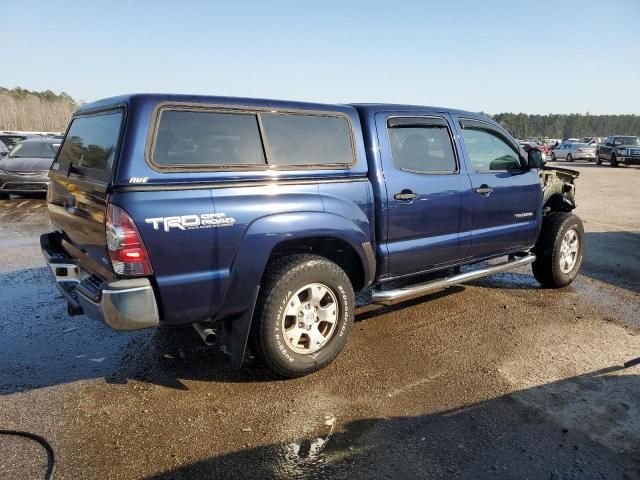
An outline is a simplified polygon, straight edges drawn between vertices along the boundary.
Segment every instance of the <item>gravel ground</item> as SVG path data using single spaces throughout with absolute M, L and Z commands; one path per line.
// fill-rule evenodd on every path
M 66 306 L 52 284 L 39 251 L 37 235 L 49 227 L 42 199 L 14 198 L 0 202 L 0 428 L 26 429 L 47 437 L 57 450 L 57 479 L 98 478 L 315 478 L 322 474 L 335 478 L 640 478 L 640 366 L 621 368 L 624 361 L 640 356 L 640 213 L 635 205 L 640 199 L 640 167 L 610 168 L 578 163 L 578 214 L 584 219 L 587 233 L 587 251 L 582 273 L 571 287 L 554 291 L 540 289 L 527 268 L 456 287 L 392 307 L 360 307 L 352 336 L 343 354 L 329 368 L 308 377 L 288 381 L 276 380 L 254 361 L 238 373 L 231 370 L 220 352 L 203 347 L 192 329 L 116 332 L 85 317 L 66 317 Z M 0 436 L 0 478 L 33 479 L 43 475 L 47 454 L 34 442 Z

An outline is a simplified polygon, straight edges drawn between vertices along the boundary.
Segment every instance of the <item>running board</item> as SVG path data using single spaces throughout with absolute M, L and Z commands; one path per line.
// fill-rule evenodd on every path
M 535 254 L 527 254 L 527 255 L 499 264 L 468 272 L 458 274 L 453 276 L 424 283 L 391 290 L 374 290 L 372 293 L 372 302 L 378 304 L 391 304 L 428 293 L 432 291 L 471 281 L 480 278 L 533 263 L 536 259 Z

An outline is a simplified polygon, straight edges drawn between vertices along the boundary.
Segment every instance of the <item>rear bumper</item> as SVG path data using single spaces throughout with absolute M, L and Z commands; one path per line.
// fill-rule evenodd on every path
M 68 302 L 70 315 L 85 313 L 90 317 L 103 322 L 116 330 L 134 330 L 158 326 L 159 316 L 155 295 L 149 279 L 144 278 L 104 281 L 84 270 L 55 240 L 55 233 L 41 235 L 41 249 L 54 277 L 57 287 Z

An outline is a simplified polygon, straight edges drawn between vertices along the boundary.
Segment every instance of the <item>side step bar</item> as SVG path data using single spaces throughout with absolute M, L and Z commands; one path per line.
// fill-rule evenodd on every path
M 372 293 L 372 302 L 378 304 L 391 304 L 409 299 L 436 290 L 467 282 L 497 273 L 513 269 L 517 267 L 533 263 L 536 259 L 535 253 L 526 255 L 503 263 L 472 271 L 458 274 L 447 278 L 435 280 L 420 284 L 389 290 L 374 290 Z

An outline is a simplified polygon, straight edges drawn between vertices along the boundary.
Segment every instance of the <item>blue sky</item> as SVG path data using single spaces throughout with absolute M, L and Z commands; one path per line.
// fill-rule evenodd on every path
M 495 113 L 507 111 L 533 113 L 640 113 L 640 0 L 582 1 L 365 1 L 193 1 L 38 1 L 21 0 L 3 4 L 2 49 L 9 52 L 0 71 L 0 86 L 67 92 L 77 99 L 88 101 L 127 92 L 165 92 L 260 97 L 325 102 L 388 102 L 436 105 Z

